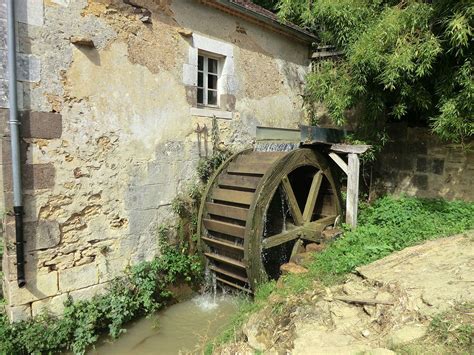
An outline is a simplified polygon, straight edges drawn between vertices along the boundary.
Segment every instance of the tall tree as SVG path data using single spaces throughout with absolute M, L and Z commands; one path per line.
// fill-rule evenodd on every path
M 319 38 L 320 43 L 334 46 L 344 54 L 339 59 L 323 61 L 307 78 L 307 101 L 324 103 L 333 121 L 338 124 L 345 123 L 348 110 L 356 108 L 367 121 L 385 119 L 422 121 L 431 126 L 434 132 L 447 140 L 461 142 L 472 137 L 474 130 L 474 84 L 473 51 L 474 0 L 436 0 L 432 1 L 401 0 L 279 0 L 279 15 L 284 19 L 292 20 L 314 32 Z

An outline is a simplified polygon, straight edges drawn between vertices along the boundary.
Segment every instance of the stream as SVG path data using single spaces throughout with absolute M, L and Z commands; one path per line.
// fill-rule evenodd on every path
M 222 295 L 214 296 L 210 294 L 196 296 L 188 301 L 176 304 L 148 318 L 144 318 L 131 323 L 126 327 L 127 332 L 114 341 L 106 338 L 98 343 L 94 350 L 90 351 L 89 355 L 128 354 L 138 354 L 142 355 L 151 354 L 168 355 L 193 353 L 202 353 L 206 342 L 216 336 L 228 322 L 233 314 L 237 311 L 237 302 L 235 298 L 229 295 Z

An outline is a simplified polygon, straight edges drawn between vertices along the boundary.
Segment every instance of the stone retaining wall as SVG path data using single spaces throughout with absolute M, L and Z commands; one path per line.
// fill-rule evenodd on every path
M 403 123 L 390 125 L 388 132 L 392 141 L 388 143 L 377 161 L 375 170 L 377 174 L 377 188 L 379 192 L 386 192 L 398 194 L 405 194 L 431 198 L 460 199 L 474 202 L 474 152 L 468 149 L 468 145 L 462 146 L 458 144 L 447 144 L 432 134 L 428 128 L 411 128 Z

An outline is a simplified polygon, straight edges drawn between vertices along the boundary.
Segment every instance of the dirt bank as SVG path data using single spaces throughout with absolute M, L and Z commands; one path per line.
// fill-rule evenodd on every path
M 317 354 L 393 354 L 408 344 L 423 342 L 428 338 L 427 331 L 434 316 L 461 306 L 469 323 L 467 329 L 472 329 L 474 318 L 474 273 L 474 230 L 460 235 L 432 241 L 400 251 L 371 264 L 361 267 L 342 284 L 327 288 L 315 282 L 312 289 L 302 295 L 285 297 L 270 296 L 268 305 L 250 317 L 237 337 L 236 342 L 217 349 L 214 353 L 253 353 L 257 350 L 266 353 Z

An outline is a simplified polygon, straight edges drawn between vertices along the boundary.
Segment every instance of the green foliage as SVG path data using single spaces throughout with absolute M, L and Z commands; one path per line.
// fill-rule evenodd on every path
M 371 205 L 362 205 L 359 221 L 359 226 L 354 230 L 347 230 L 342 237 L 333 243 L 319 255 L 310 268 L 311 273 L 315 276 L 331 279 L 335 276 L 351 272 L 358 266 L 370 263 L 391 253 L 432 238 L 451 235 L 474 228 L 474 204 L 460 201 L 449 202 L 442 200 L 427 200 L 410 197 L 402 197 L 398 199 L 391 197 L 383 197 Z
M 435 337 L 436 341 L 444 345 L 458 351 L 464 349 L 467 351 L 474 349 L 474 303 L 465 302 L 465 303 L 458 304 L 451 310 L 435 316 L 431 322 L 429 332 L 433 336 Z
M 150 262 L 143 262 L 128 269 L 125 276 L 114 281 L 105 295 L 95 297 L 91 300 L 74 302 L 70 300 L 66 302 L 63 316 L 58 318 L 45 314 L 39 316 L 31 320 L 10 324 L 5 314 L 0 314 L 0 353 L 11 354 L 46 353 L 57 352 L 61 350 L 69 350 L 75 353 L 84 353 L 87 347 L 95 343 L 101 333 L 107 332 L 111 337 L 116 338 L 124 331 L 123 325 L 134 318 L 154 312 L 161 308 L 172 299 L 173 294 L 169 290 L 169 286 L 181 282 L 188 282 L 200 280 L 202 268 L 200 260 L 197 256 L 189 256 L 181 251 L 180 246 L 172 246 L 168 243 L 162 243 L 161 256 Z M 162 228 L 160 232 L 162 239 L 167 231 Z
M 202 182 L 206 183 L 220 165 L 226 160 L 230 157 L 231 153 L 228 151 L 222 151 L 216 150 L 211 156 L 207 158 L 203 158 L 199 161 L 197 169 L 198 175 Z
M 307 79 L 306 100 L 310 102 L 324 102 L 334 123 L 341 124 L 345 123 L 349 113 L 356 109 L 366 123 L 374 124 L 385 120 L 387 116 L 393 120 L 408 119 L 430 123 L 437 134 L 446 139 L 462 143 L 474 134 L 474 78 L 472 65 L 473 49 L 474 2 L 466 0 L 443 0 L 431 2 L 415 0 L 402 1 L 390 0 L 317 0 L 309 2 L 305 0 L 279 0 L 279 13 L 282 18 L 295 21 L 313 31 L 319 36 L 320 44 L 332 45 L 345 54 L 340 59 L 319 62 Z

